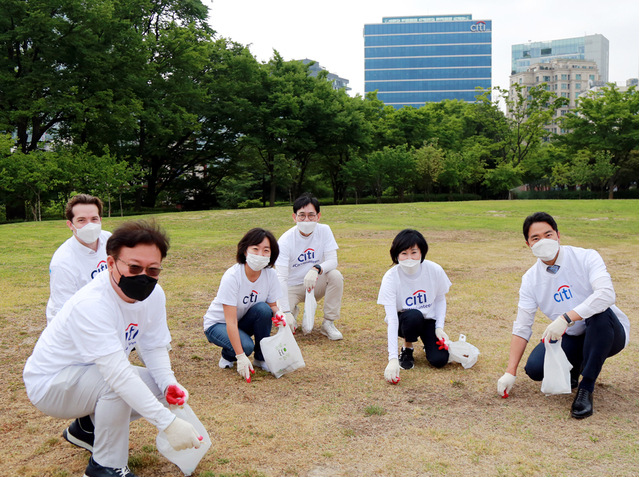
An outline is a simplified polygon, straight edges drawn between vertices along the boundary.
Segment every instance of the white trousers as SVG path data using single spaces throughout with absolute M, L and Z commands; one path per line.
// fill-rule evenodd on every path
M 317 301 L 324 297 L 324 319 L 330 321 L 334 321 L 340 318 L 341 301 L 343 294 L 343 276 L 339 270 L 335 269 L 327 273 L 320 275 L 317 280 L 314 290 L 314 294 Z M 289 303 L 291 310 L 296 319 L 299 311 L 297 304 L 305 300 L 306 289 L 303 284 L 295 286 L 288 286 Z
M 105 467 L 121 468 L 127 466 L 129 449 L 129 423 L 141 417 L 107 385 L 95 364 L 87 366 L 69 366 L 58 374 L 45 395 L 35 406 L 44 413 L 50 416 L 63 419 L 73 419 L 90 415 L 95 426 L 95 435 L 93 457 L 96 462 Z M 133 366 L 139 376 L 161 403 L 168 406 L 163 395 L 147 369 Z

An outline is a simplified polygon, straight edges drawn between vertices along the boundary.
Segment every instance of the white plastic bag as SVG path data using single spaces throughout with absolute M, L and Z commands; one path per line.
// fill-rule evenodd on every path
M 463 368 L 467 369 L 471 367 L 475 364 L 480 353 L 476 347 L 466 342 L 466 336 L 460 333 L 458 342 L 448 342 L 449 362 L 454 362 L 462 364 Z
M 299 368 L 306 367 L 300 350 L 289 326 L 286 326 L 280 326 L 277 333 L 270 337 L 262 339 L 260 343 L 261 350 L 267 365 L 273 375 L 278 378 Z
M 304 334 L 310 334 L 314 326 L 315 313 L 317 306 L 317 302 L 314 294 L 314 290 L 306 292 L 305 302 L 304 307 L 304 311 L 302 323 L 302 330 Z
M 570 375 L 570 371 L 573 367 L 568 360 L 564 351 L 561 346 L 561 338 L 553 343 L 548 340 L 544 342 L 545 349 L 544 366 L 544 376 L 542 381 L 541 390 L 545 395 L 566 394 L 571 394 Z
M 183 408 L 170 409 L 173 414 L 191 424 L 203 438 L 199 449 L 194 448 L 177 451 L 169 444 L 167 437 L 164 431 L 159 432 L 156 438 L 156 445 L 159 452 L 170 461 L 178 466 L 185 476 L 190 476 L 196 468 L 203 457 L 211 446 L 211 440 L 206 429 L 197 417 L 188 404 L 184 404 Z

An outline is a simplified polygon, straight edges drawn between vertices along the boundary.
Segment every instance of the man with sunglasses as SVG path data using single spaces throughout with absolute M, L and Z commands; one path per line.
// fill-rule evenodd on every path
M 321 216 L 319 203 L 317 199 L 305 193 L 293 203 L 293 219 L 296 225 L 284 233 L 278 241 L 280 252 L 275 265 L 284 297 L 279 302 L 279 308 L 285 313 L 285 321 L 295 330 L 297 325 L 298 303 L 305 300 L 305 293 L 312 291 L 317 301 L 324 297 L 324 319 L 319 331 L 331 340 L 343 340 L 342 334 L 333 323 L 339 318 L 343 291 L 343 276 L 337 268 L 337 244 L 329 226 L 319 223 Z
M 51 417 L 76 420 L 63 434 L 67 440 L 93 453 L 83 477 L 135 477 L 127 467 L 129 443 L 129 422 L 142 416 L 165 433 L 171 445 L 177 450 L 200 446 L 201 437 L 192 425 L 176 417 L 166 406 L 185 404 L 189 393 L 175 380 L 167 349 L 171 339 L 166 320 L 165 294 L 157 283 L 169 245 L 168 238 L 158 226 L 142 221 L 124 223 L 115 230 L 106 245 L 108 272 L 102 273 L 68 300 L 51 323 L 44 330 L 26 364 L 23 375 L 29 400 L 40 410 Z M 128 356 L 133 346 L 144 352 L 146 368 L 136 367 L 129 363 Z
M 78 290 L 90 282 L 101 272 L 107 270 L 106 259 L 106 243 L 111 233 L 101 229 L 101 223 L 103 204 L 99 198 L 86 194 L 78 194 L 68 201 L 65 212 L 67 220 L 66 225 L 72 232 L 72 236 L 59 247 L 54 254 L 50 263 L 50 295 L 46 310 L 47 324 L 49 324 L 67 300 L 73 296 Z

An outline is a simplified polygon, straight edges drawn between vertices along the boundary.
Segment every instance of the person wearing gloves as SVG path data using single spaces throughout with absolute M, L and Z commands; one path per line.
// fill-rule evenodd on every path
M 280 308 L 284 313 L 285 320 L 294 332 L 297 326 L 298 303 L 304 301 L 306 292 L 313 291 L 316 301 L 324 297 L 324 319 L 319 331 L 331 340 L 342 340 L 344 335 L 335 327 L 335 321 L 339 319 L 343 289 L 343 276 L 337 268 L 337 244 L 329 226 L 319 223 L 321 218 L 320 205 L 317 199 L 305 193 L 293 203 L 293 219 L 296 225 L 285 232 L 279 239 L 280 255 L 275 265 L 284 297 L 279 302 Z
M 272 232 L 259 228 L 255 228 L 248 231 L 237 245 L 236 263 L 224 273 L 217 294 L 204 317 L 204 331 L 208 341 L 222 347 L 219 368 L 231 368 L 237 362 L 237 371 L 249 384 L 255 367 L 259 367 L 269 372 L 260 348 L 260 343 L 263 338 L 270 336 L 273 318 L 277 316 L 277 301 L 282 295 L 276 272 L 272 267 L 277 259 L 279 252 L 278 244 Z M 253 365 L 248 358 L 254 351 Z
M 507 371 L 498 381 L 497 390 L 502 397 L 508 397 L 515 382 L 517 368 L 532 334 L 532 328 L 537 307 L 552 321 L 542 334 L 542 341 L 532 350 L 525 367 L 526 374 L 535 381 L 543 380 L 544 357 L 545 353 L 544 340 L 561 340 L 561 346 L 573 368 L 571 372 L 571 384 L 578 389 L 571 408 L 571 416 L 578 419 L 585 418 L 593 414 L 593 395 L 595 382 L 606 359 L 620 352 L 629 342 L 629 319 L 615 304 L 615 294 L 611 279 L 601 256 L 594 250 L 562 245 L 556 221 L 546 212 L 538 212 L 527 217 L 523 225 L 523 235 L 537 261 L 522 277 L 517 317 L 513 327 Z M 583 379 L 578 383 L 580 373 Z
M 66 439 L 93 453 L 83 477 L 136 477 L 127 467 L 129 444 L 129 422 L 142 416 L 165 433 L 170 444 L 177 450 L 200 446 L 201 437 L 192 425 L 178 418 L 168 409 L 167 405 L 184 405 L 189 393 L 176 381 L 167 350 L 171 337 L 167 324 L 164 292 L 157 282 L 169 245 L 168 238 L 157 225 L 142 221 L 122 223 L 107 241 L 107 269 L 69 299 L 42 333 L 25 365 L 23 376 L 28 397 L 39 410 L 52 417 L 77 420 L 64 432 Z M 144 350 L 146 367 L 135 367 L 128 361 L 128 354 L 133 347 Z
M 64 304 L 70 298 L 81 288 L 90 282 L 101 272 L 107 270 L 106 259 L 106 243 L 111 233 L 101 230 L 101 222 L 103 205 L 100 199 L 86 194 L 78 194 L 68 201 L 65 212 L 67 220 L 66 225 L 72 232 L 72 236 L 59 247 L 54 254 L 50 263 L 50 295 L 46 309 L 47 324 L 49 324 Z
M 389 362 L 384 373 L 385 379 L 392 384 L 397 384 L 400 380 L 400 369 L 408 370 L 414 368 L 413 344 L 421 337 L 428 362 L 438 369 L 447 364 L 449 358 L 448 347 L 449 337 L 444 331 L 446 311 L 446 302 L 445 295 L 449 290 L 451 283 L 441 266 L 425 258 L 429 248 L 427 242 L 420 232 L 410 229 L 404 229 L 394 238 L 390 250 L 391 260 L 395 265 L 385 273 L 379 292 L 377 304 L 384 305 L 387 325 Z M 398 360 L 398 337 L 404 338 L 404 344 Z

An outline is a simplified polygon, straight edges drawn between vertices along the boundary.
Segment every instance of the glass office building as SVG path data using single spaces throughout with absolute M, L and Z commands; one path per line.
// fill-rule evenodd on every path
M 601 79 L 606 84 L 609 80 L 608 74 L 609 68 L 609 41 L 602 35 L 596 34 L 581 37 L 538 42 L 531 42 L 512 46 L 512 69 L 511 74 L 517 74 L 525 71 L 532 65 L 539 63 L 549 63 L 553 60 L 562 59 L 571 59 L 593 61 L 597 64 Z
M 491 89 L 492 20 L 473 20 L 471 15 L 438 15 L 433 16 L 399 17 L 384 17 L 381 24 L 365 24 L 364 29 L 365 57 L 365 92 L 378 91 L 378 97 L 386 104 L 399 108 L 406 106 L 420 107 L 427 102 L 437 102 L 447 99 L 457 99 L 475 103 L 477 94 L 476 87 Z

